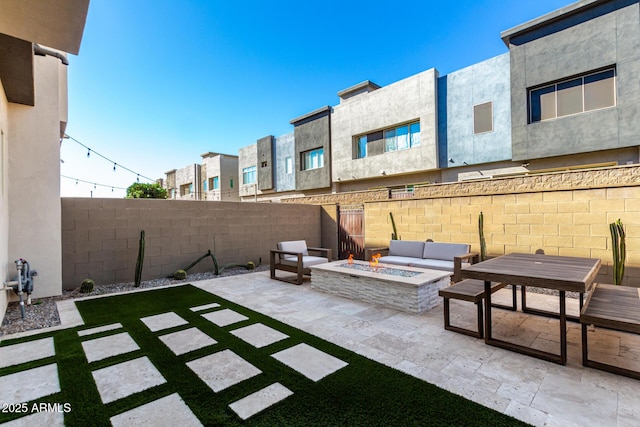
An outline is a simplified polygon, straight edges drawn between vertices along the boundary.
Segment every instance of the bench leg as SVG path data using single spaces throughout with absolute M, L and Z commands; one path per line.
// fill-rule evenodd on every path
M 588 359 L 588 351 L 587 328 L 587 324 L 582 323 L 582 352 L 583 366 L 592 368 L 620 375 L 635 379 L 640 380 L 640 372 L 612 365 L 594 361 Z
M 482 300 L 475 304 L 478 309 L 477 313 L 478 327 L 478 331 L 463 328 L 456 326 L 451 325 L 450 320 L 450 298 L 446 297 L 443 297 L 444 319 L 444 327 L 445 329 L 478 338 L 483 338 L 484 335 L 483 322 Z

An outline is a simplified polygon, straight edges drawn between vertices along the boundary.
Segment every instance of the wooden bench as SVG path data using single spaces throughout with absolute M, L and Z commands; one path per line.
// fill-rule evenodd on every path
M 588 359 L 587 324 L 607 329 L 640 334 L 640 288 L 602 284 L 596 284 L 589 295 L 580 315 L 580 320 L 582 328 L 582 351 L 583 365 L 640 380 L 640 372 Z
M 485 293 L 484 282 L 480 280 L 470 279 L 466 279 L 439 290 L 439 295 L 444 298 L 443 304 L 444 306 L 444 325 L 445 329 L 480 338 L 484 338 L 484 323 L 482 303 Z M 454 299 L 472 302 L 477 305 L 477 317 L 478 327 L 476 331 L 452 325 L 450 321 L 450 299 Z M 512 306 L 508 306 L 493 304 L 491 306 L 508 309 L 514 311 L 517 309 L 517 300 L 516 287 L 512 286 L 513 291 L 512 300 Z M 507 284 L 491 282 L 491 294 L 502 288 Z

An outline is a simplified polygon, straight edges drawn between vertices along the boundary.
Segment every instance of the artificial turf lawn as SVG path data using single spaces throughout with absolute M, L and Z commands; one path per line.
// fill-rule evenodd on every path
M 519 421 L 328 342 L 190 285 L 77 302 L 77 306 L 85 322 L 84 326 L 1 343 L 3 346 L 50 336 L 54 337 L 56 356 L 26 364 L 0 369 L 0 376 L 51 363 L 57 363 L 62 391 L 29 403 L 70 403 L 72 410 L 64 415 L 66 426 L 108 426 L 110 417 L 177 392 L 204 425 L 309 426 L 403 426 L 414 425 L 469 426 L 474 425 L 503 426 L 526 425 Z M 166 379 L 166 383 L 105 405 L 101 402 L 91 371 L 146 355 Z M 263 372 L 258 375 L 215 394 L 185 363 L 225 349 L 231 350 Z M 271 354 L 303 342 L 347 362 L 347 366 L 315 382 L 274 359 Z M 79 338 L 77 330 L 120 322 L 141 349 L 133 352 L 90 363 L 86 359 L 80 341 L 123 332 L 119 329 Z M 294 394 L 243 422 L 228 405 L 277 381 Z M 195 326 L 216 340 L 217 344 L 178 356 L 162 343 L 158 336 Z M 258 349 L 234 336 L 229 331 L 255 323 L 261 323 L 286 334 L 289 338 Z M 152 333 L 139 318 L 171 311 L 188 321 L 187 325 Z M 225 308 L 231 309 L 250 318 L 244 321 L 220 328 L 200 315 Z M 218 302 L 222 307 L 193 313 L 188 308 Z M 0 414 L 0 423 L 15 418 L 17 414 Z

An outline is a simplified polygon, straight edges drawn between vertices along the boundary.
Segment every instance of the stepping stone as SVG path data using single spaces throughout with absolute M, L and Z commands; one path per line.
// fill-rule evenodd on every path
M 30 415 L 2 424 L 2 427 L 32 427 L 36 426 L 59 427 L 64 427 L 64 412 L 37 412 Z
M 288 338 L 288 335 L 284 334 L 263 324 L 254 324 L 231 331 L 230 332 L 234 335 L 257 348 L 263 347 L 284 339 Z
M 177 393 L 168 396 L 138 407 L 115 416 L 110 419 L 111 423 L 114 427 L 147 426 L 151 427 L 164 425 L 167 426 L 197 427 L 202 425 L 198 419 L 180 397 Z
M 220 304 L 216 303 L 210 303 L 212 304 L 208 304 L 190 308 L 190 310 L 194 312 L 199 311 L 207 310 L 208 309 L 220 307 Z
M 244 420 L 284 399 L 293 394 L 294 393 L 277 382 L 265 388 L 247 396 L 229 405 L 230 408 Z
M 140 319 L 153 333 L 160 330 L 167 329 L 183 325 L 188 324 L 188 322 L 173 312 L 170 312 L 146 317 Z
M 290 367 L 313 381 L 317 381 L 334 372 L 348 365 L 348 363 L 308 345 L 303 343 L 276 353 L 271 356 Z
M 0 408 L 2 408 L 2 404 L 16 404 L 30 401 L 59 392 L 60 392 L 60 387 L 57 367 L 56 363 L 40 367 L 31 369 L 0 377 Z
M 0 347 L 0 368 L 16 365 L 53 356 L 55 355 L 54 339 L 51 337 L 3 347 Z
M 224 309 L 217 311 L 201 315 L 206 319 L 210 321 L 218 326 L 222 327 L 243 321 L 249 318 L 229 309 Z
M 211 388 L 215 393 L 262 373 L 259 369 L 255 367 L 230 350 L 224 350 L 187 363 L 187 366 Z
M 162 384 L 166 382 L 164 378 L 147 357 L 143 357 L 97 370 L 92 373 L 102 401 L 106 404 L 158 385 Z
M 160 340 L 164 342 L 174 354 L 179 355 L 183 354 L 208 346 L 216 344 L 218 342 L 198 329 L 194 327 L 189 329 L 176 332 L 160 336 Z
M 141 349 L 127 332 L 123 332 L 118 334 L 107 336 L 86 341 L 81 343 L 86 356 L 89 363 L 111 357 Z
M 103 332 L 122 328 L 123 326 L 119 323 L 115 323 L 113 324 L 107 325 L 84 330 L 78 331 L 78 335 L 80 336 L 84 336 L 91 335 Z

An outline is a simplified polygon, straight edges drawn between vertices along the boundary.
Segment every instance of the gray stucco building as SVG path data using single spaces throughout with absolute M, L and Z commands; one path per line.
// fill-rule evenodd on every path
M 240 195 L 243 200 L 276 200 L 287 197 L 388 188 L 391 196 L 411 196 L 414 187 L 433 183 L 537 173 L 570 168 L 586 168 L 638 163 L 640 159 L 640 0 L 582 0 L 505 31 L 501 35 L 507 49 L 505 53 L 442 76 L 433 68 L 382 87 L 368 80 L 338 92 L 339 104 L 321 108 L 291 120 L 294 132 L 280 137 L 267 136 L 240 150 L 238 172 Z

